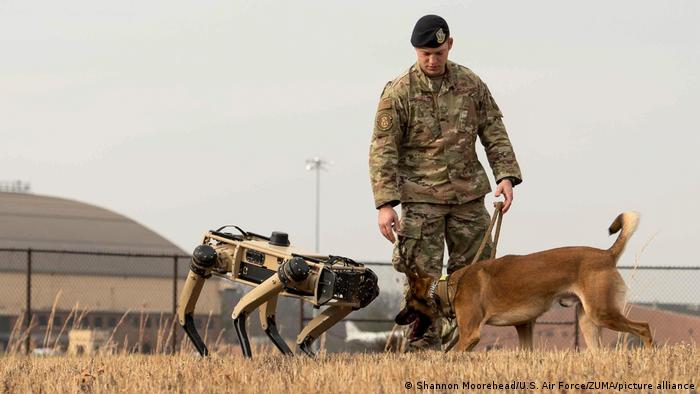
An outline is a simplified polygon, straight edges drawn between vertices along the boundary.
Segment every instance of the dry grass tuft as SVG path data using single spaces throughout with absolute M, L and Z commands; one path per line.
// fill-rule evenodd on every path
M 270 352 L 257 353 L 251 361 L 238 356 L 215 355 L 204 360 L 193 354 L 161 355 L 101 355 L 93 358 L 81 357 L 28 357 L 13 353 L 0 358 L 0 391 L 13 392 L 145 392 L 151 393 L 172 392 L 233 392 L 239 393 L 278 392 L 406 392 L 406 381 L 417 387 L 418 382 L 435 383 L 492 383 L 533 382 L 539 390 L 544 382 L 560 382 L 576 383 L 596 381 L 657 384 L 667 380 L 673 383 L 693 383 L 697 391 L 700 374 L 700 354 L 694 346 L 675 346 L 652 349 L 612 349 L 582 352 L 568 351 L 546 352 L 500 351 L 465 353 L 426 352 L 415 354 L 322 354 L 315 360 L 304 357 L 286 357 Z

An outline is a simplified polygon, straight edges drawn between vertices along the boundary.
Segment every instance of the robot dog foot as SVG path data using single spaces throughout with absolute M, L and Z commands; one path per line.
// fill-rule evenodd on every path
M 289 355 L 293 355 L 292 351 L 284 340 L 281 336 L 277 328 L 274 318 L 267 318 L 267 327 L 264 331 L 269 338 L 275 345 L 282 354 Z
M 192 315 L 189 314 L 185 316 L 185 322 L 183 328 L 191 341 L 200 355 L 205 357 L 209 355 L 208 349 L 198 333 Z
M 312 345 L 315 339 L 316 338 L 308 337 L 302 342 L 298 345 L 299 350 L 300 350 L 309 357 L 314 358 L 316 357 L 316 353 L 314 353 L 312 349 Z

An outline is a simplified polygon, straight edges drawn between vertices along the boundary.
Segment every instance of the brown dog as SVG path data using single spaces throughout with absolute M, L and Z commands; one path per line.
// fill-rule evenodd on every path
M 625 301 L 626 286 L 616 267 L 616 263 L 623 250 L 628 239 L 637 227 L 638 217 L 637 213 L 626 212 L 619 215 L 609 227 L 610 235 L 620 231 L 619 236 L 610 249 L 604 250 L 588 247 L 564 247 L 522 256 L 508 255 L 497 259 L 481 261 L 463 268 L 451 274 L 446 283 L 446 290 L 436 292 L 438 281 L 434 278 L 417 273 L 409 277 L 410 291 L 404 308 L 396 317 L 397 324 L 413 324 L 412 337 L 421 337 L 434 320 L 453 311 L 457 321 L 459 338 L 455 346 L 456 350 L 470 350 L 478 343 L 483 325 L 506 326 L 516 326 L 521 347 L 532 348 L 533 326 L 537 318 L 548 310 L 556 300 L 561 303 L 578 299 L 577 311 L 582 332 L 588 347 L 601 346 L 600 333 L 602 327 L 637 334 L 648 348 L 653 343 L 648 323 L 627 320 L 622 311 Z

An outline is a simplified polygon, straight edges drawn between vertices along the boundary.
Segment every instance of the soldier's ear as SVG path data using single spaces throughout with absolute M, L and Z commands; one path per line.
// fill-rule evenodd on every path
M 453 43 L 453 37 L 449 37 L 448 40 L 448 51 L 452 49 Z

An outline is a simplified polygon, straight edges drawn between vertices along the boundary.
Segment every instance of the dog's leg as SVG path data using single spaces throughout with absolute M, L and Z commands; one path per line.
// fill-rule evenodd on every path
M 646 347 L 651 347 L 653 342 L 650 329 L 648 324 L 644 322 L 638 322 L 627 319 L 622 312 L 624 305 L 626 287 L 619 273 L 616 271 L 609 272 L 601 271 L 598 277 L 592 277 L 591 280 L 597 280 L 596 286 L 591 286 L 586 290 L 581 298 L 584 305 L 585 312 L 588 318 L 592 320 L 594 324 L 617 331 L 633 333 L 641 338 Z
M 457 343 L 453 349 L 456 351 L 470 351 L 477 345 L 480 340 L 480 331 L 478 328 L 477 330 L 469 333 L 462 331 L 460 333 L 459 339 Z
M 514 327 L 516 328 L 519 340 L 519 344 L 522 349 L 533 350 L 533 328 L 534 322 L 528 322 L 523 324 L 517 325 Z
M 648 323 L 629 320 L 621 313 L 616 311 L 615 313 L 611 313 L 603 317 L 600 322 L 604 327 L 617 331 L 628 332 L 635 334 L 640 337 L 643 342 L 645 347 L 649 348 L 653 346 L 653 342 L 651 332 Z
M 579 325 L 581 329 L 587 347 L 593 349 L 598 348 L 602 346 L 601 337 L 601 327 L 595 324 L 586 313 L 581 303 L 576 305 L 576 312 L 578 316 Z
M 480 339 L 480 333 L 483 326 L 488 319 L 484 314 L 482 306 L 480 303 L 481 299 L 480 288 L 478 284 L 475 286 L 467 286 L 461 285 L 461 280 L 458 285 L 458 289 L 454 299 L 455 311 L 459 339 L 454 348 L 457 351 L 468 351 L 474 348 L 478 343 Z
M 459 339 L 454 347 L 454 351 L 470 351 L 477 345 L 480 340 L 480 333 L 483 326 L 484 322 L 479 320 L 479 316 L 464 316 L 457 312 L 457 322 Z

